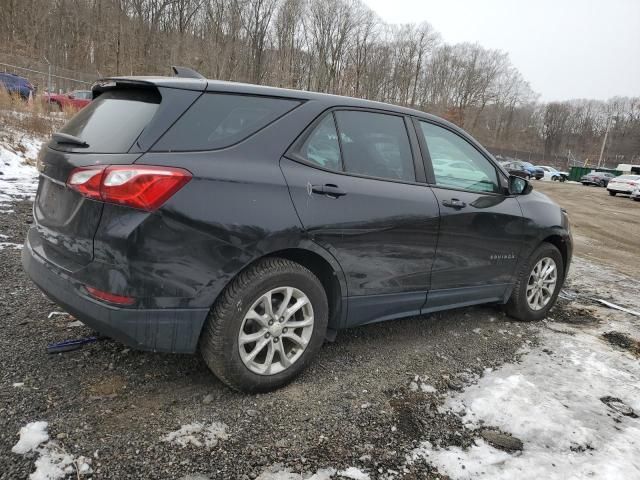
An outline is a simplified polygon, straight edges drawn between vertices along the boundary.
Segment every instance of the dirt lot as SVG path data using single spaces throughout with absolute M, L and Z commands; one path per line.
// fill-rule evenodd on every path
M 580 184 L 537 181 L 533 180 L 534 188 L 547 194 L 569 212 L 574 238 L 575 254 L 595 262 L 614 266 L 618 271 L 637 277 L 640 251 L 640 202 L 633 201 L 626 195 L 610 196 L 605 188 L 586 186 Z
M 542 330 L 566 333 L 566 329 L 594 322 L 595 311 L 563 301 L 552 311 L 553 319 L 543 325 L 516 323 L 492 307 L 471 308 L 355 329 L 340 333 L 335 343 L 325 345 L 313 366 L 291 385 L 271 394 L 251 396 L 232 392 L 213 377 L 198 357 L 135 352 L 108 340 L 71 353 L 46 355 L 46 343 L 91 334 L 65 315 L 47 316 L 59 308 L 44 297 L 21 272 L 19 249 L 0 249 L 0 446 L 0 480 L 26 479 L 44 457 L 44 452 L 19 455 L 11 452 L 20 428 L 37 420 L 48 421 L 49 449 L 76 459 L 76 466 L 90 462 L 92 473 L 82 474 L 71 467 L 69 478 L 121 479 L 302 479 L 297 476 L 284 476 L 287 469 L 307 476 L 327 467 L 342 471 L 342 478 L 444 478 L 430 459 L 406 460 L 420 446 L 425 444 L 467 449 L 480 439 L 481 431 L 464 427 L 463 414 L 441 407 L 445 401 L 491 371 L 520 357 L 522 347 L 535 348 Z M 579 253 L 631 272 L 640 248 L 626 232 L 637 231 L 640 206 L 625 198 L 609 198 L 602 189 L 534 182 L 536 187 L 557 199 L 571 213 Z M 21 243 L 31 220 L 30 202 L 14 203 L 14 213 L 0 215 L 0 231 L 8 242 Z M 590 270 L 594 284 L 572 283 L 573 291 L 595 289 L 603 282 L 613 289 L 629 280 L 608 273 L 594 272 L 578 260 L 573 268 L 581 279 Z M 200 431 L 185 447 L 165 439 L 168 433 L 198 422 L 211 426 L 215 438 L 208 447 Z M 615 243 L 609 252 L 600 252 L 596 245 Z M 590 216 L 587 197 L 598 207 Z M 501 430 L 500 425 L 487 424 L 490 429 Z
M 47 320 L 48 313 L 60 309 L 45 298 L 25 277 L 19 263 L 20 251 L 0 250 L 0 317 L 4 326 L 0 341 L 1 384 L 0 423 L 0 479 L 25 479 L 33 468 L 33 460 L 10 453 L 20 427 L 39 418 L 49 422 L 49 433 L 70 452 L 94 459 L 95 478 L 179 478 L 189 473 L 201 472 L 213 478 L 254 478 L 271 465 L 281 462 L 297 471 L 357 466 L 367 470 L 398 468 L 406 453 L 426 437 L 465 446 L 473 438 L 454 415 L 438 413 L 436 395 L 412 391 L 410 385 L 417 375 L 440 392 L 461 388 L 468 379 L 513 358 L 520 345 L 534 338 L 535 326 L 513 322 L 493 308 L 466 309 L 436 316 L 390 322 L 340 333 L 335 343 L 325 345 L 314 365 L 294 384 L 271 394 L 253 396 L 234 393 L 217 381 L 198 357 L 154 354 L 130 351 L 116 342 L 101 342 L 84 350 L 55 355 L 45 354 L 46 343 L 92 333 L 84 327 L 69 327 L 70 319 L 59 315 Z M 212 450 L 191 445 L 183 447 L 161 441 L 161 437 L 187 423 L 220 421 L 227 425 L 229 437 Z M 11 234 L 9 241 L 21 241 L 31 216 L 29 203 L 15 205 L 17 215 L 0 216 L 0 229 Z M 429 472 L 425 465 L 415 465 L 414 471 Z

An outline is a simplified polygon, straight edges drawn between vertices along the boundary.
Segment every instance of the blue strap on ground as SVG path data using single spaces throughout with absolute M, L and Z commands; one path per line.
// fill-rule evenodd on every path
M 67 340 L 60 342 L 51 343 L 47 345 L 47 353 L 57 353 L 75 350 L 82 348 L 85 345 L 96 342 L 103 339 L 105 337 L 93 336 L 83 338 Z

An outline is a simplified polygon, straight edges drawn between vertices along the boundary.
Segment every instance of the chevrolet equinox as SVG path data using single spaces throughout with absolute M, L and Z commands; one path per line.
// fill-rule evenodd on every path
M 209 80 L 188 69 L 176 68 L 177 77 L 126 77 L 101 80 L 93 86 L 93 102 L 77 114 L 42 148 L 38 160 L 40 180 L 22 260 L 26 273 L 48 296 L 90 327 L 133 348 L 162 352 L 200 353 L 214 374 L 232 388 L 249 392 L 269 391 L 287 383 L 303 370 L 324 343 L 340 329 L 475 304 L 502 304 L 511 317 L 524 321 L 541 320 L 553 306 L 564 281 L 572 255 L 572 243 L 567 213 L 520 177 L 510 176 L 476 140 L 449 122 L 423 112 L 382 103 L 331 95 Z

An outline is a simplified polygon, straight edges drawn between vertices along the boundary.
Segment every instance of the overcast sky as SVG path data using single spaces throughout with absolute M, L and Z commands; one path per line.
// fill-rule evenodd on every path
M 640 96 L 640 0 L 364 0 L 386 23 L 416 23 L 427 21 L 439 32 L 447 43 L 477 42 L 485 47 L 499 49 L 508 52 L 513 63 L 544 101 L 577 98 L 590 98 L 605 99 L 615 96 Z

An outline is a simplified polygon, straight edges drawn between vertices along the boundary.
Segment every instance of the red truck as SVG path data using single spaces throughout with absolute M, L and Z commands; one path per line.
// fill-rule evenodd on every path
M 61 110 L 69 108 L 80 110 L 92 101 L 92 92 L 88 90 L 77 90 L 61 94 L 54 94 L 44 93 L 44 102 L 51 104 L 55 104 Z

